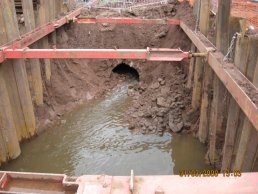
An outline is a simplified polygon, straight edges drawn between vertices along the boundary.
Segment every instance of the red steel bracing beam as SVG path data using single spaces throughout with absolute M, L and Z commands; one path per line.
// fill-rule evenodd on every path
M 0 60 L 2 57 L 2 60 L 9 59 L 33 58 L 51 58 L 49 59 L 58 58 L 66 59 L 73 58 L 77 58 L 100 59 L 138 59 L 154 61 L 181 61 L 186 58 L 190 57 L 190 52 L 184 52 L 179 49 L 155 48 L 148 48 L 146 49 L 6 49 L 0 53 Z
M 174 19 L 148 19 L 130 18 L 85 18 L 81 17 L 76 19 L 76 22 L 80 24 L 90 24 L 103 23 L 107 23 L 124 24 L 157 24 L 174 25 L 180 25 L 180 20 Z
M 79 8 L 69 13 L 65 16 L 60 19 L 47 23 L 39 27 L 34 30 L 23 35 L 19 38 L 2 46 L 1 46 L 0 50 L 9 49 L 17 49 L 26 47 L 34 43 L 42 38 L 47 35 L 54 31 L 55 29 L 60 27 L 68 22 L 72 19 L 78 16 L 81 12 L 82 8 Z M 1 61 L 1 57 L 0 55 L 0 59 Z

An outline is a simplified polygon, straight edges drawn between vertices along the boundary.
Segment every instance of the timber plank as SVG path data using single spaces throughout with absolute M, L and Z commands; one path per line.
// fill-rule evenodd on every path
M 243 120 L 244 119 L 239 117 L 244 117 L 244 114 L 240 114 L 240 108 L 234 99 L 231 96 L 230 101 L 228 116 L 227 125 L 226 129 L 225 140 L 223 148 L 222 169 L 223 170 L 229 170 L 231 167 L 233 152 L 235 144 L 236 136 L 238 128 L 239 120 Z M 249 39 L 240 35 L 237 36 L 237 37 L 234 61 L 235 66 L 244 74 L 246 74 L 247 66 L 247 60 L 248 56 L 247 56 L 249 41 Z
M 41 73 L 40 63 L 39 59 L 30 59 L 29 61 L 28 59 L 28 64 L 30 71 L 31 76 L 31 80 L 32 90 L 35 97 L 35 101 L 37 105 L 43 105 L 43 89 Z M 33 2 L 30 0 L 22 0 L 23 13 L 25 21 L 26 32 L 29 32 L 35 29 L 36 27 L 35 16 L 34 18 Z M 31 47 L 34 49 L 38 48 L 37 47 L 37 43 L 36 43 Z
M 48 0 L 40 0 L 40 6 L 38 11 L 37 22 L 36 22 L 38 26 L 40 26 L 48 22 L 49 22 L 50 18 L 49 17 L 49 9 Z M 51 78 L 51 66 L 50 59 L 44 59 L 44 67 L 46 78 L 49 82 Z M 39 43 L 40 47 L 44 49 L 50 48 L 49 47 L 48 37 L 43 37 Z
M 201 97 L 200 120 L 198 134 L 199 139 L 203 144 L 207 141 L 209 129 L 209 119 L 211 107 L 212 95 L 212 90 L 213 86 L 212 84 L 214 72 L 213 71 L 210 67 L 207 62 L 204 62 L 203 72 L 202 91 Z M 210 7 L 210 0 L 201 0 L 200 22 L 200 31 L 206 36 L 208 35 L 210 18 L 210 11 L 209 13 Z
M 241 128 L 242 133 L 241 134 L 240 141 L 236 157 L 234 168 L 235 169 L 241 170 L 247 172 L 251 171 L 255 162 L 257 155 L 256 156 L 258 145 L 258 133 L 246 116 L 242 130 Z M 249 51 L 246 54 L 247 58 L 246 60 L 248 65 L 246 71 L 247 77 L 254 80 L 254 84 L 257 88 L 258 87 L 258 83 L 254 78 L 258 75 L 255 75 L 258 64 L 257 60 L 258 56 L 257 51 L 258 53 L 258 39 L 256 38 L 248 38 L 248 49 L 245 50 Z
M 224 130 L 223 125 L 223 120 L 225 116 L 226 110 L 225 112 L 227 101 L 227 97 L 228 93 L 225 87 L 216 75 L 214 78 L 214 86 L 213 101 L 214 113 L 210 115 L 212 115 L 211 131 L 210 142 L 210 146 L 209 150 L 211 161 L 212 163 L 216 163 L 217 158 L 216 143 L 216 136 L 218 132 L 223 133 Z M 229 44 L 229 22 L 231 7 L 231 0 L 226 1 L 222 0 L 219 0 L 218 5 L 218 9 L 216 27 L 216 47 L 225 55 L 227 51 Z
M 35 134 L 35 118 L 33 106 L 29 88 L 28 81 L 24 60 L 12 60 L 11 63 L 13 63 L 4 69 L 9 73 L 11 84 L 8 82 L 12 88 L 9 87 L 8 92 L 9 90 L 9 98 L 13 98 L 13 102 L 14 102 L 18 105 L 12 108 L 14 114 L 18 114 L 16 113 L 22 111 L 23 119 L 26 127 L 24 131 L 24 123 L 21 127 L 19 124 L 19 128 L 21 132 L 21 138 L 27 138 Z M 2 8 L 5 24 L 7 36 L 7 41 L 11 41 L 19 37 L 19 32 L 17 20 L 15 12 L 14 3 L 13 1 L 3 0 L 2 3 Z M 19 120 L 22 120 L 21 115 L 19 115 Z M 8 63 L 3 63 L 6 64 Z

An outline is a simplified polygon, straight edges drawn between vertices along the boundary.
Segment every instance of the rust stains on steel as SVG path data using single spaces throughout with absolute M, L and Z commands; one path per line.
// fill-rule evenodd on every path
M 227 63 L 223 61 L 224 55 L 220 52 L 216 52 L 212 45 L 207 38 L 204 37 L 195 33 L 185 24 L 181 22 L 180 26 L 196 46 L 201 52 L 208 52 L 208 62 L 211 67 L 233 97 L 236 101 L 242 110 L 256 129 L 258 132 L 258 103 L 256 99 L 258 99 L 258 91 L 256 87 L 239 71 L 235 65 L 231 63 Z
M 148 19 L 130 18 L 89 18 L 81 17 L 76 19 L 76 22 L 80 24 L 89 24 L 106 23 L 124 24 L 156 24 L 173 25 L 180 25 L 180 20 L 174 19 Z
M 32 58 L 50 58 L 48 59 L 55 58 L 79 58 L 102 59 L 138 59 L 154 61 L 181 61 L 186 58 L 188 58 L 192 55 L 188 52 L 184 52 L 180 49 L 158 48 L 136 49 L 30 49 L 26 48 L 24 49 L 4 49 L 0 54 L 0 61 L 6 59 Z

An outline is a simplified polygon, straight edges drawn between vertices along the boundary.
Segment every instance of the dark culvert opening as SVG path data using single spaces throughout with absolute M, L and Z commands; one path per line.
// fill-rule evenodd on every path
M 132 79 L 134 79 L 138 81 L 140 80 L 140 77 L 138 71 L 134 68 L 129 66 L 129 65 L 125 63 L 121 63 L 117 65 L 112 71 L 115 73 L 119 74 L 123 74 L 127 76 Z

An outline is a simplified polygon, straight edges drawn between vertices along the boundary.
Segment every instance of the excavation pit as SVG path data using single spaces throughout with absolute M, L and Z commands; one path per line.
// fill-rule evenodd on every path
M 191 95 L 183 86 L 185 74 L 184 67 L 189 61 L 177 62 L 154 62 L 139 60 L 129 62 L 104 59 L 99 60 L 87 59 L 54 59 L 52 63 L 52 75 L 51 84 L 45 83 L 48 92 L 45 101 L 49 104 L 54 104 L 54 109 L 47 106 L 40 107 L 37 111 L 43 127 L 50 128 L 34 140 L 23 144 L 23 155 L 3 168 L 7 170 L 23 170 L 27 171 L 65 173 L 71 175 L 94 174 L 127 175 L 133 168 L 137 174 L 145 175 L 178 174 L 181 169 L 197 169 L 210 168 L 205 164 L 204 157 L 206 151 L 205 146 L 200 143 L 188 133 L 189 128 L 184 125 L 183 114 L 189 108 Z M 176 26 L 158 25 L 145 25 L 103 24 L 93 25 L 73 24 L 68 28 L 62 28 L 57 31 L 57 48 L 125 48 L 168 47 L 175 48 L 180 47 L 185 50 L 189 50 L 190 41 Z M 54 120 L 57 115 L 61 116 L 60 125 L 51 126 L 49 117 Z M 162 7 L 159 18 L 164 14 L 170 14 L 167 7 Z M 73 102 L 87 103 L 70 112 L 78 104 Z M 111 11 L 101 14 L 117 14 Z M 37 152 L 38 148 L 43 148 L 42 152 Z M 146 12 L 142 14 L 147 16 L 151 12 Z M 57 165 L 53 165 L 56 161 L 60 161 Z M 138 80 L 137 84 L 131 80 Z M 180 132 L 185 134 L 174 134 Z M 180 154 L 187 151 L 187 154 Z
M 0 4 L 0 97 L 0 171 L 0 183 L 0 193 L 68 193 L 94 193 L 135 193 L 189 193 L 189 187 L 194 194 L 212 188 L 212 192 L 219 193 L 226 191 L 247 192 L 251 193 L 257 190 L 257 173 L 245 173 L 257 170 L 257 131 L 258 127 L 257 110 L 257 86 L 258 68 L 257 64 L 256 11 L 258 4 L 239 0 L 225 1 L 211 0 L 212 4 L 195 1 L 195 8 L 188 6 L 194 1 L 162 1 L 144 0 L 152 4 L 139 6 L 140 0 L 135 1 L 136 7 L 126 1 L 121 6 L 121 1 L 110 4 L 106 1 L 90 1 L 80 8 L 81 1 L 71 0 L 65 2 L 40 0 L 16 1 L 3 0 Z M 247 27 L 245 32 L 242 28 L 242 20 Z M 100 4 L 113 7 L 97 8 Z M 225 56 L 230 41 L 230 53 Z
M 103 59 L 53 59 L 51 63 L 51 81 L 46 80 L 47 72 L 43 72 L 44 84 L 46 91 L 44 98 L 45 104 L 36 108 L 41 134 L 34 140 L 24 143 L 22 147 L 23 155 L 13 162 L 3 167 L 3 169 L 42 172 L 66 173 L 70 175 L 94 174 L 127 175 L 132 168 L 137 173 L 143 175 L 178 174 L 181 168 L 197 169 L 210 168 L 205 163 L 204 158 L 207 148 L 190 135 L 189 125 L 184 119 L 184 115 L 190 107 L 191 93 L 184 87 L 186 74 L 185 67 L 189 64 L 188 60 L 180 62 L 153 62 L 145 60 L 137 60 L 131 61 Z M 102 48 L 113 49 L 144 49 L 148 47 L 157 48 L 176 48 L 181 47 L 182 50 L 190 50 L 190 41 L 177 25 L 149 25 L 139 24 L 135 25 L 115 24 L 74 24 L 57 29 L 57 48 L 94 49 Z M 150 17 L 154 18 L 171 17 L 169 9 L 175 9 L 174 4 L 160 7 L 154 7 L 152 11 L 139 12 L 139 17 Z M 117 16 L 117 12 L 110 11 L 88 10 L 82 10 L 82 15 L 92 14 L 101 15 Z M 185 150 L 189 150 L 188 154 L 180 155 Z M 125 17 L 128 13 L 121 13 L 120 17 Z M 55 166 L 55 161 L 62 161 Z M 39 148 L 43 149 L 38 153 Z M 42 159 L 47 157 L 47 161 Z

